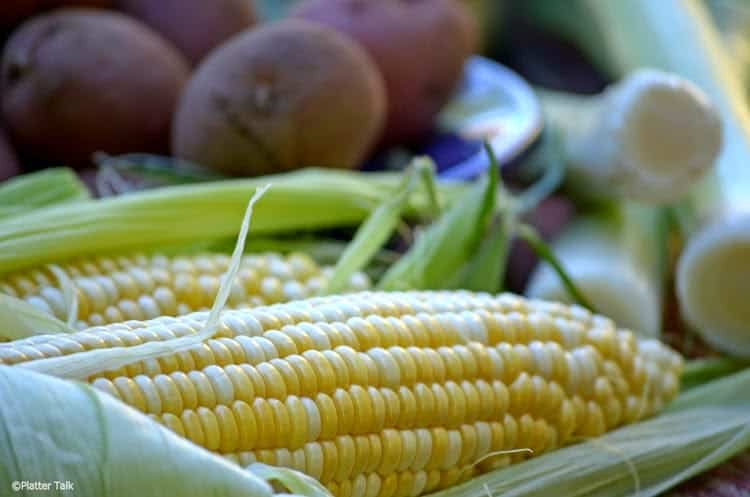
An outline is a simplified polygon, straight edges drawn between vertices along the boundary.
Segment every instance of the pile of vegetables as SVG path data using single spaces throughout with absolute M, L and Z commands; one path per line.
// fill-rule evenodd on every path
M 579 47 L 611 82 L 599 94 L 579 95 L 538 88 L 546 128 L 536 148 L 516 164 L 498 164 L 490 144 L 483 144 L 490 166 L 480 178 L 445 182 L 428 156 L 412 156 L 399 171 L 353 171 L 376 151 L 415 144 L 429 134 L 437 116 L 458 86 L 464 61 L 479 44 L 479 25 L 461 4 L 448 0 L 362 2 L 306 0 L 289 12 L 292 18 L 260 24 L 250 2 L 223 1 L 212 18 L 201 1 L 179 3 L 187 15 L 206 23 L 206 30 L 190 37 L 168 14 L 171 2 L 120 1 L 91 8 L 49 10 L 48 2 L 28 2 L 28 10 L 0 7 L 2 25 L 17 26 L 6 43 L 1 87 L 4 117 L 9 134 L 8 175 L 16 175 L 19 157 L 86 167 L 98 151 L 97 191 L 113 193 L 96 199 L 72 169 L 58 167 L 16 176 L 0 186 L 0 493 L 100 496 L 476 496 L 691 496 L 725 468 L 746 467 L 742 454 L 750 449 L 750 312 L 745 304 L 750 276 L 750 220 L 744 206 L 750 144 L 750 113 L 742 82 L 706 9 L 698 0 L 526 2 L 514 13 Z M 572 202 L 576 214 L 552 236 L 532 221 L 546 201 Z M 539 261 L 520 295 L 508 292 L 522 243 Z M 103 83 L 142 66 L 155 67 L 153 74 L 108 87 Z M 155 182 L 117 195 L 123 171 Z M 116 62 L 105 56 L 113 43 L 126 47 Z M 690 347 L 698 335 L 710 347 L 707 355 Z M 64 58 L 78 45 L 80 60 Z
M 437 116 L 459 87 L 465 62 L 477 46 L 478 28 L 467 7 L 452 0 L 431 0 L 425 3 L 396 0 L 366 4 L 349 0 L 301 3 L 287 19 L 262 23 L 253 0 L 223 0 L 208 4 L 201 0 L 24 1 L 28 8 L 0 7 L 0 25 L 12 28 L 3 48 L 0 87 L 3 126 L 13 147 L 4 145 L 4 133 L 0 133 L 0 173 L 5 177 L 18 173 L 17 154 L 28 167 L 61 163 L 81 169 L 92 168 L 94 153 L 119 154 L 133 152 L 169 154 L 230 175 L 260 175 L 312 166 L 353 169 L 374 154 L 420 143 L 433 132 Z M 112 47 L 117 47 L 119 57 L 111 57 Z

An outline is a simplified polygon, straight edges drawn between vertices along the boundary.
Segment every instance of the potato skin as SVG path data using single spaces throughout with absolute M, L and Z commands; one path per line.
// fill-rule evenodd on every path
M 254 4 L 249 0 L 117 0 L 117 7 L 122 11 L 144 22 L 174 44 L 188 59 L 194 65 L 204 58 L 210 51 L 234 35 L 256 24 Z
M 4 118 L 13 142 L 24 152 L 37 159 L 77 166 L 88 164 L 93 152 L 102 151 L 113 154 L 140 151 L 163 152 L 168 149 L 170 122 L 180 92 L 188 76 L 188 64 L 175 49 L 147 27 L 123 14 L 95 9 L 61 9 L 30 19 L 12 35 L 5 48 L 3 56 L 1 89 Z
M 226 173 L 245 175 L 256 175 L 310 166 L 353 168 L 359 164 L 379 138 L 385 118 L 385 92 L 381 76 L 368 56 L 353 40 L 317 24 L 296 20 L 285 20 L 251 30 L 234 38 L 217 49 L 200 65 L 183 93 L 173 125 L 173 154 Z
M 474 19 L 463 4 L 455 0 L 305 0 L 294 9 L 292 15 L 303 19 L 321 23 L 347 34 L 362 44 L 375 61 L 383 75 L 386 82 L 389 105 L 385 144 L 408 143 L 417 142 L 429 132 L 438 113 L 453 95 L 462 76 L 464 62 L 477 45 L 478 29 Z

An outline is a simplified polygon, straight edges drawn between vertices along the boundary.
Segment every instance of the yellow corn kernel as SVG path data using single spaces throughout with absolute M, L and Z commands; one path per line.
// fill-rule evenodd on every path
M 104 258 L 75 261 L 58 266 L 70 277 L 78 302 L 78 312 L 74 322 L 80 329 L 128 320 L 142 320 L 165 316 L 174 316 L 210 308 L 217 295 L 221 277 L 228 267 L 228 256 L 220 254 L 168 257 L 162 255 Z M 243 258 L 237 280 L 231 289 L 228 307 L 233 308 L 251 307 L 307 298 L 316 294 L 307 287 L 307 282 L 315 277 L 323 287 L 327 281 L 326 272 L 306 255 L 298 253 L 283 257 L 276 254 L 248 255 Z M 25 300 L 38 309 L 62 320 L 67 320 L 69 312 L 58 280 L 48 268 L 39 268 L 5 276 L 0 282 L 0 292 Z M 370 286 L 366 275 L 357 273 L 353 276 L 348 289 L 361 292 Z

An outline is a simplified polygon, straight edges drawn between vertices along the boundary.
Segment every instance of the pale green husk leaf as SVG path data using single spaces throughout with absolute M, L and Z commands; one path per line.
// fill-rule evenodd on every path
M 117 400 L 86 385 L 38 374 L 21 368 L 0 366 L 0 453 L 0 493 L 12 496 L 13 482 L 71 482 L 74 487 L 72 492 L 57 491 L 53 485 L 44 495 L 59 497 L 74 495 L 80 497 L 270 497 L 274 492 L 263 476 L 254 471 L 247 471 L 187 441 Z M 314 492 L 304 492 L 306 496 L 322 496 L 319 486 L 310 486 Z M 304 490 L 304 478 L 294 489 Z M 36 495 L 42 492 L 21 492 L 17 495 Z M 291 473 L 286 474 L 285 479 L 291 479 Z
M 64 333 L 71 333 L 76 331 L 65 323 L 24 301 L 8 295 L 0 293 L 0 316 L 2 316 L 2 324 L 0 328 L 0 337 L 10 340 L 16 340 L 39 334 Z

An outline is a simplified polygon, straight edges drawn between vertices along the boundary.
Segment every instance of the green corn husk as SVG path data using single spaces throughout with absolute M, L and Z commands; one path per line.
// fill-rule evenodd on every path
M 187 441 L 117 400 L 86 385 L 58 379 L 17 368 L 0 366 L 0 446 L 0 487 L 3 495 L 81 497 L 270 497 L 275 494 L 268 480 L 280 482 L 292 492 L 309 497 L 321 497 L 329 495 L 321 485 L 293 471 L 277 468 L 270 471 L 262 465 L 243 469 Z M 49 491 L 30 491 L 20 486 L 25 483 L 51 483 Z M 50 482 L 71 482 L 73 491 L 59 490 Z
M 89 191 L 72 170 L 65 168 L 52 168 L 15 177 L 0 184 L 0 220 L 50 206 L 90 199 Z
M 441 217 L 419 234 L 411 248 L 387 271 L 378 284 L 379 289 L 388 290 L 455 288 L 461 283 L 462 269 L 475 253 L 482 241 L 493 217 L 497 203 L 498 168 L 491 165 L 489 172 L 458 198 L 454 202 Z
M 44 209 L 0 221 L 0 274 L 10 271 L 85 255 L 154 250 L 200 242 L 209 242 L 234 237 L 249 196 L 257 187 L 270 183 L 274 185 L 260 206 L 254 222 L 254 235 L 264 236 L 337 227 L 357 226 L 383 200 L 390 197 L 401 180 L 401 174 L 373 174 L 314 169 L 267 177 L 171 187 Z M 410 198 L 405 215 L 418 217 L 432 209 L 427 195 L 414 194 Z M 449 201 L 465 187 L 461 183 L 439 184 L 439 194 Z
M 402 183 L 391 198 L 386 199 L 381 205 L 375 208 L 358 230 L 353 239 L 337 262 L 327 286 L 323 291 L 324 294 L 334 294 L 344 291 L 349 280 L 354 273 L 364 269 L 381 248 L 391 238 L 401 219 L 402 213 L 407 205 L 409 198 L 413 192 L 419 179 L 424 175 L 423 171 L 427 171 L 428 177 L 427 181 L 429 185 L 433 185 L 432 173 L 435 165 L 429 160 L 420 158 L 415 160 L 409 168 Z
M 750 447 L 750 371 L 746 371 L 709 383 L 683 394 L 661 415 L 653 419 L 625 427 L 593 440 L 556 451 L 474 479 L 462 485 L 432 494 L 433 497 L 473 497 L 477 496 L 510 497 L 621 497 L 629 496 L 650 497 L 659 495 L 687 479 L 713 467 Z

